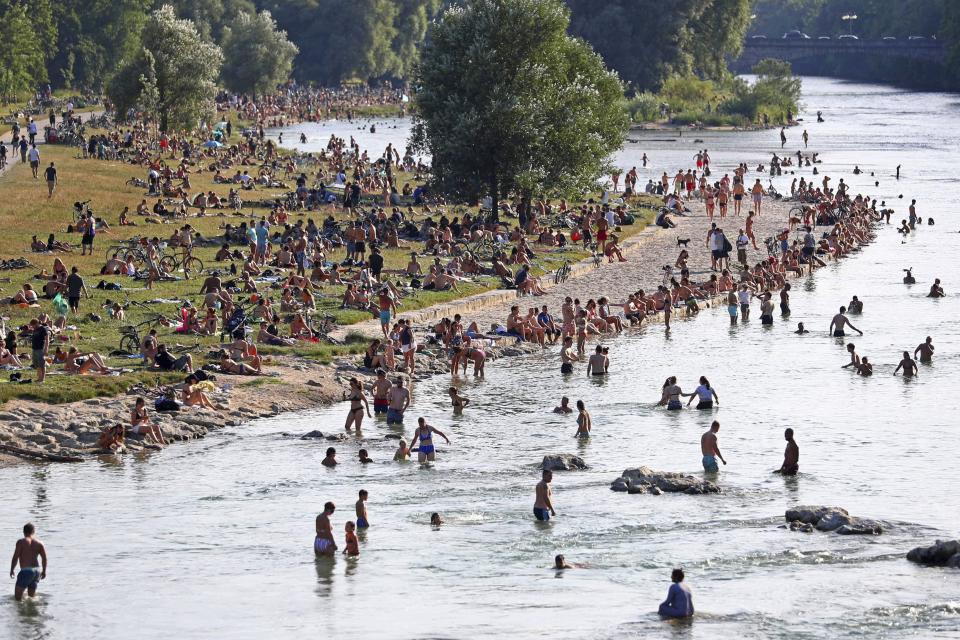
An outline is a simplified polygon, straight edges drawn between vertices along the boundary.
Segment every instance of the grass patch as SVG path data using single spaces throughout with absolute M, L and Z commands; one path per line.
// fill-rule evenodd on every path
M 7 382 L 0 382 L 0 405 L 14 398 L 32 400 L 54 404 L 75 402 L 100 397 L 111 397 L 124 393 L 132 386 L 139 384 L 152 385 L 157 383 L 170 384 L 183 381 L 183 374 L 159 373 L 140 371 L 119 376 L 92 375 L 49 375 L 49 371 L 43 384 L 22 384 Z M 35 379 L 34 371 L 23 371 L 24 378 Z

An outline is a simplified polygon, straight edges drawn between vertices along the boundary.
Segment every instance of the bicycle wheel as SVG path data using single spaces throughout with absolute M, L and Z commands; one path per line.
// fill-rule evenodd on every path
M 160 259 L 159 264 L 164 272 L 173 274 L 179 267 L 177 260 L 172 256 L 166 256 Z
M 204 267 L 203 262 L 198 258 L 190 255 L 184 262 L 184 271 L 187 278 L 191 278 L 191 274 L 198 274 L 202 272 Z
M 137 337 L 132 335 L 125 335 L 121 337 L 120 342 L 119 350 L 132 354 L 140 353 L 140 343 Z

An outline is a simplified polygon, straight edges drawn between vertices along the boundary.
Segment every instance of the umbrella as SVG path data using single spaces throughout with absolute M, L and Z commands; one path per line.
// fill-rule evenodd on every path
M 209 140 L 205 142 L 203 146 L 204 146 L 208 148 L 218 148 L 224 145 L 221 143 L 214 140 Z

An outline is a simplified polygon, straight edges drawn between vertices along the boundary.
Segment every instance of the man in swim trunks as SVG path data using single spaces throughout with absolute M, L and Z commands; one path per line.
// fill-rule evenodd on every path
M 784 460 L 780 469 L 776 470 L 774 473 L 793 476 L 797 474 L 798 470 L 799 448 L 794 439 L 794 433 L 792 428 L 787 428 L 783 434 L 787 443 L 784 455 Z
M 735 325 L 737 322 L 739 306 L 737 291 L 731 290 L 727 294 L 727 308 L 730 319 L 731 325 Z
M 555 516 L 556 514 L 552 504 L 552 490 L 549 483 L 552 481 L 552 471 L 543 469 L 541 481 L 536 485 L 535 498 L 535 503 L 533 508 L 533 512 L 537 521 L 549 521 L 551 516 Z
M 569 405 L 569 399 L 566 395 L 561 398 L 561 404 L 553 409 L 553 412 L 559 414 L 567 414 L 572 413 L 573 409 Z
M 25 590 L 30 598 L 35 596 L 40 580 L 45 579 L 47 568 L 47 558 L 45 548 L 42 542 L 34 538 L 35 528 L 33 524 L 28 523 L 23 526 L 24 537 L 16 542 L 15 548 L 10 568 L 10 577 L 14 578 L 14 572 L 19 563 L 20 571 L 16 574 L 15 599 L 21 601 Z M 42 569 L 38 560 L 42 561 Z
M 368 515 L 365 503 L 368 497 L 368 491 L 362 488 L 359 492 L 359 498 L 355 504 L 356 516 L 357 516 L 356 525 L 357 529 L 362 529 L 369 528 Z
M 850 323 L 849 319 L 845 315 L 847 307 L 841 306 L 838 313 L 833 318 L 830 325 L 829 332 L 835 337 L 845 337 L 844 328 L 847 326 L 856 331 L 862 336 L 863 332 L 858 329 Z
M 390 384 L 386 377 L 386 372 L 382 369 L 377 369 L 377 377 L 372 387 L 374 402 L 374 414 L 386 414 L 388 411 L 389 402 L 388 398 L 391 388 Z
M 711 473 L 716 473 L 720 470 L 715 459 L 719 458 L 725 466 L 727 464 L 720 451 L 718 445 L 717 432 L 719 431 L 720 425 L 718 421 L 713 421 L 710 428 L 701 438 L 702 463 L 706 472 Z
M 385 338 L 388 337 L 391 319 L 391 312 L 396 313 L 396 302 L 388 286 L 384 286 L 379 291 L 378 298 L 379 310 L 379 314 L 381 326 Z
M 388 396 L 387 424 L 403 424 L 403 419 L 404 413 L 410 402 L 410 398 L 409 391 L 404 386 L 403 378 L 397 377 L 395 380 L 395 386 L 390 389 Z
M 334 447 L 330 447 L 326 450 L 326 454 L 321 463 L 322 465 L 331 468 L 336 466 L 339 464 L 336 459 L 336 451 Z
M 325 503 L 323 512 L 316 517 L 316 536 L 314 546 L 315 554 L 319 556 L 325 556 L 332 557 L 336 553 L 337 547 L 332 532 L 331 524 L 329 519 L 335 510 L 335 506 L 333 502 Z
M 939 278 L 937 278 L 934 283 L 931 287 L 927 297 L 937 298 L 944 297 L 945 293 Z
M 605 353 L 603 345 L 597 345 L 594 354 L 590 356 L 587 369 L 587 376 L 592 375 L 599 376 L 608 374 L 609 363 L 609 359 Z
M 932 337 L 928 336 L 925 341 L 916 348 L 914 352 L 915 359 L 919 355 L 919 361 L 928 363 L 932 361 L 932 357 L 934 352 L 934 347 L 932 343 Z

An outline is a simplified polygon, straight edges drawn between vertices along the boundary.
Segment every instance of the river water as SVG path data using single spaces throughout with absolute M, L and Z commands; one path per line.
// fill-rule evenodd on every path
M 50 573 L 36 602 L 18 605 L 9 597 L 0 600 L 0 638 L 290 638 L 311 635 L 335 638 L 762 638 L 960 638 L 960 573 L 914 566 L 903 557 L 911 547 L 960 534 L 956 433 L 960 396 L 950 383 L 960 374 L 958 223 L 952 210 L 960 113 L 957 97 L 807 78 L 803 98 L 812 147 L 823 155 L 822 170 L 907 211 L 897 196 L 916 197 L 921 214 L 937 219 L 904 242 L 889 228 L 866 250 L 793 285 L 793 317 L 764 330 L 755 322 L 733 328 L 722 310 L 705 311 L 695 320 L 677 322 L 668 338 L 659 325 L 610 340 L 613 373 L 605 380 L 559 376 L 556 353 L 489 365 L 485 382 L 457 379 L 461 392 L 474 400 L 463 417 L 453 417 L 445 400 L 446 376 L 416 384 L 410 416 L 423 415 L 452 438 L 432 467 L 390 462 L 393 444 L 383 423 L 367 423 L 365 444 L 376 464 L 355 464 L 359 440 L 338 444 L 342 466 L 332 471 L 318 465 L 327 443 L 283 437 L 281 433 L 342 430 L 344 405 L 258 421 L 150 456 L 58 466 L 21 465 L 0 470 L 3 493 L 0 522 L 11 547 L 23 521 L 35 521 L 50 553 Z M 651 159 L 650 176 L 688 166 L 697 148 L 708 147 L 720 171 L 742 160 L 758 163 L 779 143 L 777 131 L 737 134 L 698 133 L 668 143 L 664 132 L 636 134 L 617 159 L 629 168 L 645 151 Z M 719 477 L 721 496 L 631 495 L 610 492 L 609 484 L 626 467 L 639 466 L 701 474 L 698 438 L 713 418 L 721 421 L 720 445 L 729 463 Z M 371 529 L 362 540 L 360 559 L 315 562 L 311 549 L 315 516 L 328 499 L 339 505 L 333 520 L 338 540 L 361 487 L 368 489 Z M 794 533 L 780 528 L 784 510 L 797 504 L 831 504 L 890 524 L 878 538 Z M 825 334 L 832 314 L 855 294 L 865 301 L 865 313 L 852 319 L 867 335 L 853 340 L 876 366 L 876 375 L 864 380 L 844 369 L 844 346 Z M 558 515 L 549 525 L 534 523 L 531 512 L 539 459 L 556 451 L 583 455 L 590 470 L 555 474 L 554 497 Z M 653 406 L 668 374 L 690 391 L 700 374 L 711 378 L 722 403 L 712 414 L 690 410 L 669 415 Z M 655 614 L 675 565 L 684 565 L 699 615 L 689 624 L 663 623 Z M 561 395 L 586 399 L 595 425 L 590 442 L 575 441 L 573 420 L 549 412 Z M 902 350 L 912 348 L 932 335 L 938 355 L 913 381 L 891 375 Z M 784 426 L 794 427 L 801 450 L 801 475 L 787 480 L 770 473 L 781 461 Z M 351 125 L 331 123 L 291 128 L 287 136 L 304 129 L 314 147 L 332 133 L 349 134 Z M 404 124 L 378 132 L 368 148 L 378 153 L 390 138 L 402 143 Z M 589 567 L 558 573 L 549 568 L 556 552 Z M 938 301 L 923 297 L 933 277 L 942 277 L 949 296 Z M 900 268 L 913 266 L 919 284 L 905 287 Z M 426 524 L 435 510 L 447 521 L 438 531 Z M 803 320 L 813 332 L 800 338 L 791 332 Z M 849 174 L 855 162 L 868 173 L 857 178 Z M 898 163 L 904 166 L 899 183 L 890 176 Z M 801 130 L 791 129 L 793 151 Z M 827 123 L 814 123 L 819 108 Z

